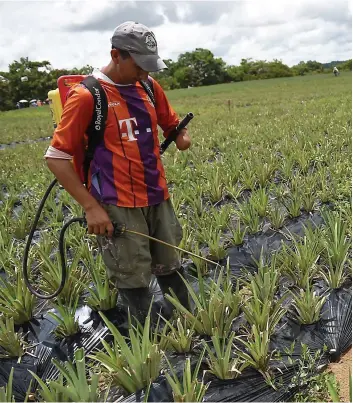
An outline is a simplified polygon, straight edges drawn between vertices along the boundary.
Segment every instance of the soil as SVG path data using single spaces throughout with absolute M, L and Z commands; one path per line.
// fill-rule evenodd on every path
M 350 348 L 341 358 L 339 362 L 335 363 L 330 363 L 328 367 L 328 371 L 332 372 L 336 377 L 336 378 L 339 383 L 340 387 L 340 391 L 339 395 L 340 395 L 341 402 L 350 402 L 349 393 L 349 372 L 352 367 L 352 349 Z

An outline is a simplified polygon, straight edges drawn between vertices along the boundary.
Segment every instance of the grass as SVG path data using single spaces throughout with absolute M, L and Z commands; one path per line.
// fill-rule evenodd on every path
M 198 381 L 198 375 L 204 354 L 204 350 L 200 356 L 195 368 L 192 373 L 191 367 L 190 358 L 186 358 L 185 364 L 182 375 L 182 381 L 178 378 L 172 366 L 166 357 L 168 363 L 171 374 L 166 373 L 165 375 L 170 386 L 173 394 L 174 402 L 202 402 L 205 394 L 208 388 L 209 384 L 204 384 L 204 380 Z
M 0 112 L 0 125 L 2 129 L 0 137 L 0 144 L 6 144 L 17 141 L 21 141 L 43 137 L 47 137 L 52 135 L 52 123 L 49 106 L 44 106 L 40 108 L 27 108 L 5 112 Z M 26 131 L 22 131 L 23 127 L 26 127 Z M 17 136 L 13 136 L 15 132 Z
M 241 374 L 242 370 L 247 367 L 247 363 L 246 363 L 239 359 L 239 357 L 234 357 L 233 354 L 235 333 L 233 331 L 228 338 L 220 337 L 217 328 L 213 337 L 211 338 L 212 342 L 212 346 L 215 352 L 214 354 L 209 345 L 204 341 L 203 341 L 209 357 L 207 361 L 209 368 L 209 372 L 213 374 L 219 379 L 225 380 L 226 379 L 233 379 L 237 377 Z
M 179 301 L 172 290 L 170 295 L 166 294 L 166 298 L 172 303 L 179 314 L 184 316 L 187 322 L 195 331 L 199 335 L 205 335 L 212 336 L 215 328 L 219 330 L 220 334 L 229 333 L 234 319 L 239 315 L 241 303 L 241 298 L 238 287 L 234 290 L 228 269 L 226 273 L 221 269 L 216 277 L 216 274 L 207 285 L 206 285 L 200 272 L 198 274 L 199 293 L 195 292 L 190 284 L 184 278 L 182 279 L 188 289 L 190 295 L 196 309 L 192 312 L 185 308 Z
M 299 293 L 292 293 L 294 300 L 294 308 L 296 312 L 296 317 L 297 321 L 301 324 L 312 324 L 318 321 L 320 317 L 321 310 L 325 302 L 326 298 L 325 296 L 319 296 L 315 291 L 311 289 L 309 283 L 308 283 L 305 290 L 301 289 L 300 288 Z
M 167 96 L 181 117 L 191 110 L 196 116 L 189 126 L 193 144 L 187 153 L 178 152 L 173 143 L 162 158 L 173 202 L 182 225 L 184 235 L 181 247 L 221 261 L 227 254 L 227 248 L 232 245 L 247 247 L 249 241 L 270 226 L 271 231 L 284 231 L 289 220 L 322 210 L 325 203 L 338 212 L 332 220 L 326 215 L 324 227 L 301 238 L 293 237 L 294 243 L 282 249 L 275 267 L 260 265 L 256 276 L 246 278 L 246 287 L 231 289 L 229 277 L 217 278 L 207 287 L 209 268 L 201 261 L 193 259 L 199 276 L 200 292 L 191 296 L 197 306 L 193 312 L 185 312 L 174 298 L 174 305 L 179 311 L 179 321 L 173 322 L 161 343 L 176 352 L 186 354 L 193 349 L 195 338 L 206 334 L 210 337 L 215 349 L 205 357 L 212 373 L 226 379 L 236 377 L 244 364 L 261 372 L 267 381 L 271 382 L 270 364 L 273 354 L 270 347 L 270 338 L 284 312 L 274 295 L 279 283 L 276 270 L 292 279 L 298 290 L 289 311 L 294 312 L 302 323 L 314 323 L 320 315 L 322 301 L 313 293 L 313 283 L 320 278 L 332 289 L 340 287 L 349 276 L 351 229 L 351 73 L 342 73 L 338 80 L 328 74 L 227 84 L 167 92 Z M 10 280 L 0 284 L 1 310 L 5 316 L 13 317 L 15 325 L 32 319 L 35 300 L 29 297 L 17 281 L 25 240 L 39 202 L 53 177 L 42 158 L 49 143 L 45 141 L 0 150 L 0 264 Z M 147 333 L 140 334 L 136 331 L 132 333 L 133 351 L 140 352 L 141 360 L 132 359 L 129 342 L 115 333 L 115 345 L 106 344 L 100 354 L 102 371 L 111 375 L 116 383 L 131 391 L 147 386 L 165 368 L 160 345 L 152 343 Z M 74 254 L 68 254 L 72 268 L 67 287 L 57 303 L 67 305 L 71 294 L 82 295 L 91 280 L 95 285 L 87 297 L 92 308 L 101 312 L 116 305 L 116 296 L 98 262 L 88 259 L 92 250 L 97 250 L 96 239 L 85 235 L 85 230 L 76 226 L 68 231 L 66 244 Z M 31 255 L 32 263 L 45 272 L 41 285 L 49 290 L 58 283 L 59 265 L 55 250 L 66 209 L 73 215 L 82 215 L 82 210 L 67 193 L 57 187 L 43 213 L 38 227 L 41 236 Z M 51 116 L 47 106 L 0 113 L 0 144 L 45 137 L 52 135 Z M 190 362 L 186 362 L 182 381 L 170 376 L 175 400 L 201 399 L 205 392 L 205 386 L 190 368 Z M 66 370 L 61 366 L 62 377 L 55 384 L 43 385 L 39 395 L 47 394 L 47 400 L 63 398 Z M 245 316 L 247 329 L 234 338 L 243 348 L 233 355 L 232 328 L 235 320 L 243 312 Z M 77 330 L 72 311 L 63 312 L 65 329 L 61 333 L 63 337 Z M 99 395 L 93 390 L 74 398 L 94 399 Z M 152 356 L 155 365 L 144 372 L 139 366 L 141 362 L 146 369 Z M 83 383 L 83 359 L 80 355 L 77 362 L 81 369 Z M 137 367 L 136 378 L 129 375 Z M 222 339 L 224 330 L 229 339 Z M 220 332 L 217 338 L 215 327 Z
M 0 358 L 18 357 L 18 362 L 20 362 L 21 358 L 26 352 L 26 351 L 30 346 L 25 340 L 24 336 L 20 333 L 15 331 L 14 322 L 13 317 L 7 318 L 2 317 L 0 320 L 0 346 L 4 352 L 0 351 Z
M 105 317 L 103 313 L 100 314 L 114 338 L 114 344 L 112 349 L 107 342 L 103 341 L 104 350 L 98 352 L 91 356 L 96 361 L 107 371 L 111 374 L 113 384 L 121 386 L 129 393 L 133 393 L 147 386 L 157 378 L 159 374 L 162 355 L 159 345 L 155 343 L 150 334 L 150 316 L 148 316 L 142 330 L 140 327 L 129 329 L 129 342 L 125 338 L 113 324 Z
M 5 402 L 14 403 L 15 401 L 13 394 L 12 396 L 13 377 L 14 369 L 13 366 L 10 372 L 9 379 L 7 384 L 6 387 L 2 386 L 1 388 L 0 386 L 0 400 L 1 402 Z
M 83 402 L 105 402 L 110 389 L 107 389 L 104 395 L 100 393 L 99 385 L 100 375 L 98 372 L 91 372 L 89 379 L 87 379 L 85 361 L 85 356 L 83 348 L 80 348 L 75 351 L 75 363 L 68 361 L 63 364 L 57 360 L 53 359 L 53 363 L 59 371 L 59 381 L 51 381 L 47 384 L 39 378 L 36 374 L 31 371 L 29 371 L 38 382 L 40 387 L 38 393 L 44 401 Z
M 175 351 L 178 353 L 185 353 L 190 352 L 192 345 L 193 337 L 195 332 L 192 327 L 190 327 L 186 319 L 182 321 L 179 316 L 177 320 L 175 325 L 166 320 L 166 324 L 161 335 L 161 343 L 166 349 L 170 349 Z
M 21 275 L 18 273 L 15 281 L 12 282 L 4 280 L 0 277 L 0 313 L 6 317 L 12 318 L 15 324 L 18 325 L 23 324 L 31 320 L 33 316 L 36 296 L 35 298 L 27 288 Z

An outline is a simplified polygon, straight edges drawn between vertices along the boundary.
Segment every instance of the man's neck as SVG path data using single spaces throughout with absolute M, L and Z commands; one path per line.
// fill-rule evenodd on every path
M 100 71 L 115 83 L 118 84 L 122 84 L 120 80 L 120 76 L 118 72 L 110 66 L 110 64 L 100 69 Z

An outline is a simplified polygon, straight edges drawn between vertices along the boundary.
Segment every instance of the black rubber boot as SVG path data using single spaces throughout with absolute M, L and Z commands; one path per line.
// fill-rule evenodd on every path
M 119 292 L 122 298 L 122 301 L 125 307 L 129 309 L 132 320 L 134 316 L 139 321 L 142 326 L 144 325 L 150 306 L 152 300 L 152 296 L 148 288 L 136 288 L 132 289 L 124 288 L 119 288 Z
M 179 274 L 183 275 L 184 270 L 182 268 L 177 271 L 169 275 L 162 276 L 158 276 L 157 279 L 159 285 L 164 295 L 167 293 L 171 295 L 170 290 L 171 288 L 183 306 L 190 311 L 191 310 L 189 300 L 189 295 L 188 290 Z M 170 302 L 166 300 L 171 314 L 175 308 Z

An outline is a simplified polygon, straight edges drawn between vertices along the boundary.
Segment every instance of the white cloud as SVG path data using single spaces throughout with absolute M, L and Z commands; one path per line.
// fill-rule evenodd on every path
M 9 63 L 27 55 L 32 60 L 47 60 L 56 68 L 82 67 L 87 64 L 99 67 L 109 62 L 110 40 L 114 27 L 125 20 L 137 20 L 151 27 L 157 37 L 160 54 L 163 58 L 176 60 L 177 56 L 186 51 L 191 51 L 198 47 L 210 49 L 217 57 L 221 57 L 229 64 L 238 64 L 242 58 L 265 59 L 269 60 L 279 58 L 290 65 L 309 59 L 324 62 L 351 58 L 351 30 L 352 6 L 349 0 L 336 0 L 332 2 L 324 2 L 317 0 L 252 0 L 229 2 L 214 2 L 200 1 L 178 2 L 169 1 L 157 2 L 148 1 L 144 2 L 101 0 L 97 1 L 13 1 L 0 3 L 0 70 L 6 70 Z

